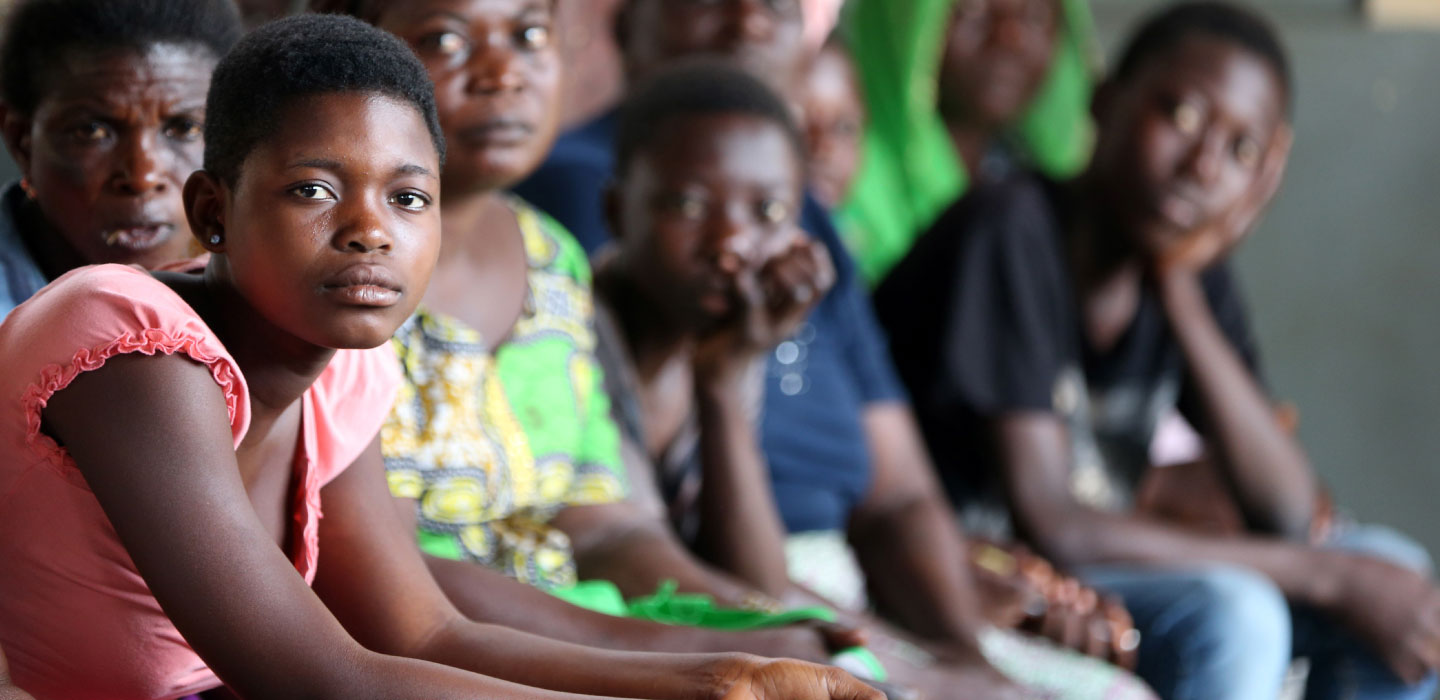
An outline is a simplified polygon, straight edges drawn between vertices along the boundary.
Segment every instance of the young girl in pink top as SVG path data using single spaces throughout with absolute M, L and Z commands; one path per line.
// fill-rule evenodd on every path
M 161 700 L 225 686 L 243 699 L 561 698 L 554 690 L 624 697 L 843 700 L 874 697 L 872 692 L 832 668 L 734 655 L 634 655 L 565 645 L 467 621 L 452 608 L 430 577 L 387 492 L 376 436 L 398 379 L 386 341 L 417 305 L 436 260 L 440 234 L 438 177 L 444 150 L 426 71 L 403 43 L 356 20 L 312 15 L 276 22 L 244 39 L 216 70 L 207 105 L 205 168 L 186 183 L 183 197 L 191 230 L 211 255 L 185 272 L 152 273 L 121 265 L 86 266 L 64 275 L 15 310 L 0 329 L 0 641 L 17 685 L 40 700 Z

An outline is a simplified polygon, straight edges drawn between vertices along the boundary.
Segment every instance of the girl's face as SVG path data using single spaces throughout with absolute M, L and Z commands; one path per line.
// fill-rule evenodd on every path
M 152 268 L 184 257 L 191 243 L 180 193 L 188 176 L 201 166 L 205 99 L 216 60 L 207 50 L 160 44 L 136 51 L 68 52 L 50 69 L 48 87 L 32 115 L 7 114 L 5 133 L 10 148 L 32 188 L 42 214 L 68 247 L 89 263 L 135 263 Z
M 651 286 L 650 297 L 664 302 L 673 322 L 700 328 L 731 313 L 739 275 L 753 275 L 800 235 L 798 225 L 803 183 L 802 167 L 793 142 L 782 127 L 762 117 L 739 113 L 698 116 L 678 116 L 667 119 L 622 175 L 611 210 L 626 254 L 634 257 L 646 273 L 643 283 Z
M 558 128 L 561 81 L 560 55 L 554 41 L 553 0 L 408 0 L 393 3 L 382 13 L 377 24 L 405 39 L 422 59 L 435 85 L 437 106 L 448 149 L 444 178 L 452 192 L 501 189 L 513 185 L 537 168 L 552 146 Z
M 1030 103 L 1048 73 L 1057 39 L 1061 13 L 1057 0 L 960 0 L 953 11 L 942 57 L 939 88 L 941 101 L 957 116 L 987 129 L 1003 128 L 1019 117 Z
M 1154 253 L 1169 247 L 1177 238 L 1206 228 L 1233 212 L 1252 192 L 1261 174 L 1262 163 L 1285 122 L 1284 89 L 1272 67 L 1258 56 L 1228 41 L 1194 36 L 1161 53 L 1123 83 L 1106 84 L 1097 103 L 1098 137 L 1092 169 L 1103 184 L 1118 216 L 1141 251 Z
M 367 348 L 382 345 L 415 309 L 423 294 L 439 250 L 439 158 L 421 114 L 411 104 L 372 94 L 348 92 L 300 98 L 281 113 L 280 129 L 246 156 L 236 183 L 220 183 L 207 173 L 198 173 L 186 186 L 186 202 L 192 226 L 204 246 L 215 254 L 214 262 L 253 309 L 272 324 L 308 344 L 332 348 Z M 219 245 L 210 242 L 213 235 L 222 236 Z
M 806 77 L 803 93 L 803 109 L 809 152 L 809 172 L 812 190 L 823 203 L 832 208 L 843 203 L 860 166 L 864 125 L 866 116 L 856 75 L 848 55 L 842 48 L 830 46 L 817 55 Z

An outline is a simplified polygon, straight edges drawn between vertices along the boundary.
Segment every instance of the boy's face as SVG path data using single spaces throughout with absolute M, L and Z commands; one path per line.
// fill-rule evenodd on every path
M 1214 227 L 1245 204 L 1256 187 L 1267 155 L 1285 127 L 1284 89 L 1273 69 L 1265 60 L 1234 43 L 1210 37 L 1190 37 L 1155 57 L 1125 82 L 1106 85 L 1096 106 L 1099 134 L 1092 170 L 1106 193 L 1107 202 L 1142 252 L 1156 255 L 1192 233 Z
M 276 326 L 309 343 L 329 348 L 367 348 L 382 345 L 414 310 L 422 296 L 438 254 L 440 240 L 438 155 L 421 114 L 410 104 L 371 94 L 347 92 L 298 99 L 282 112 L 279 129 L 245 158 L 237 182 L 227 187 L 205 173 L 197 174 L 186 187 L 186 202 L 197 237 L 219 257 L 232 282 L 251 307 Z M 215 232 L 223 236 L 221 245 L 211 245 L 208 239 Z
M 852 63 L 842 48 L 828 47 L 817 56 L 808 71 L 804 85 L 802 102 L 809 152 L 809 174 L 812 191 L 825 204 L 833 208 L 844 202 L 860 164 L 865 113 Z
M 624 23 L 623 52 L 632 78 L 642 79 L 677 59 L 699 55 L 729 57 L 758 77 L 784 89 L 793 86 L 800 74 L 805 57 L 801 0 L 630 0 L 621 16 Z
M 801 204 L 802 174 L 793 143 L 782 127 L 762 117 L 738 113 L 697 116 L 674 116 L 662 123 L 653 139 L 637 154 L 612 194 L 613 230 L 618 232 L 622 253 L 637 265 L 649 298 L 667 307 L 662 311 L 678 326 L 704 329 L 735 311 L 739 277 L 755 274 L 800 235 L 797 222 Z
M 33 190 L 42 213 L 68 247 L 89 263 L 134 263 L 153 268 L 185 257 L 191 243 L 180 192 L 186 180 L 201 165 L 206 94 L 216 59 L 206 51 L 157 44 L 142 51 L 69 52 L 47 71 L 48 85 L 32 116 L 10 113 L 6 119 L 6 138 Z
M 941 62 L 940 83 L 941 100 L 961 118 L 988 129 L 1004 128 L 1018 118 L 1028 106 L 1047 74 L 1053 57 L 1060 17 L 1057 0 L 958 0 L 951 18 Z
M 553 29 L 553 0 L 408 0 L 390 3 L 376 24 L 406 40 L 421 58 L 435 85 L 437 106 L 448 149 L 444 178 L 451 193 L 500 189 L 515 184 L 534 170 L 548 153 L 558 130 L 561 77 L 561 63 Z

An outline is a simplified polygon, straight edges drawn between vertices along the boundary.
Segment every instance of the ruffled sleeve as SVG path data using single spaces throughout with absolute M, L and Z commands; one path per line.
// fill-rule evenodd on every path
M 101 265 L 77 269 L 61 277 L 12 312 L 0 328 L 0 356 L 6 369 L 0 383 L 0 400 L 13 401 L 3 414 L 7 423 L 18 407 L 18 418 L 4 431 L 22 430 L 24 444 L 37 456 L 62 469 L 65 476 L 83 487 L 83 478 L 70 467 L 69 455 L 41 430 L 42 413 L 50 398 L 73 382 L 81 373 L 98 369 L 114 356 L 133 353 L 156 354 L 182 354 L 206 366 L 224 394 L 236 446 L 247 430 L 250 413 L 246 385 L 237 365 L 197 313 L 168 287 L 139 268 L 119 265 Z

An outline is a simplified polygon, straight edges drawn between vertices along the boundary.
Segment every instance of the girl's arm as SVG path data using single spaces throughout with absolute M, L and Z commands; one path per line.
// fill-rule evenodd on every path
M 454 608 L 433 579 L 414 542 L 413 531 L 396 510 L 384 480 L 378 439 L 353 466 L 324 489 L 325 518 L 320 522 L 321 556 L 316 590 L 347 629 L 365 646 L 382 653 L 421 658 L 526 684 L 563 691 L 680 700 L 722 698 L 847 700 L 872 697 L 872 691 L 835 669 L 789 661 L 766 661 L 742 655 L 688 655 L 607 651 L 557 641 L 501 627 L 471 622 Z
M 75 461 L 141 575 L 171 621 L 211 669 L 241 697 L 280 700 L 304 698 L 388 700 L 399 697 L 447 699 L 556 697 L 437 664 L 385 656 L 367 650 L 351 638 L 304 582 L 257 517 L 241 481 L 223 395 L 206 368 L 183 357 L 127 355 L 110 359 L 102 368 L 85 373 L 52 397 L 43 415 L 47 433 L 63 444 Z

